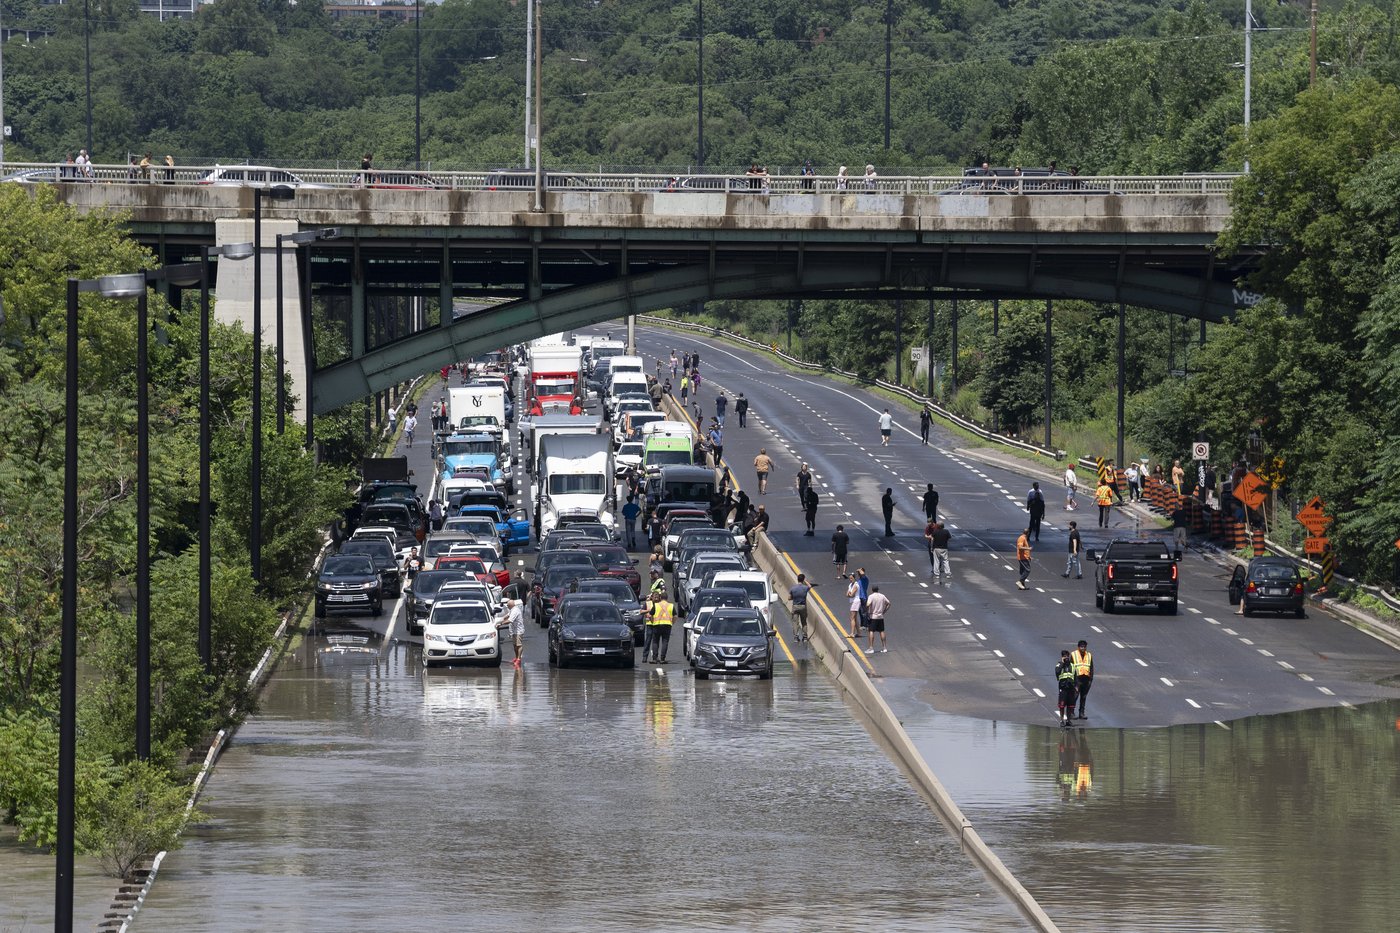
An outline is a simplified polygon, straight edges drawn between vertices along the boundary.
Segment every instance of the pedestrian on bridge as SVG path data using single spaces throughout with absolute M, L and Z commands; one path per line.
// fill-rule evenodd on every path
M 1099 511 L 1099 528 L 1108 528 L 1113 501 L 1113 491 L 1105 479 L 1101 479 L 1095 493 L 1095 498 Z
M 931 566 L 931 574 L 941 580 L 945 575 L 951 582 L 951 569 L 949 557 L 951 534 L 942 523 L 930 522 L 925 531 L 925 536 L 929 546 Z
M 392 437 L 396 429 L 398 416 L 396 408 L 390 406 L 387 411 L 388 429 L 388 434 Z
M 1031 572 L 1032 548 L 1030 537 L 1030 530 L 1028 527 L 1018 538 L 1016 542 L 1016 555 L 1018 563 L 1018 578 L 1017 585 L 1020 590 L 1028 590 L 1027 583 Z
M 745 396 L 741 391 L 735 403 L 735 412 L 738 418 L 740 428 L 746 427 L 746 418 L 749 408 L 749 402 Z
M 650 600 L 650 609 L 647 620 L 643 653 L 645 661 L 661 664 L 668 663 L 666 658 L 673 621 L 674 607 L 667 599 L 664 587 L 653 593 Z
M 430 522 L 434 531 L 440 531 L 444 522 L 444 516 L 441 503 L 438 499 L 434 498 L 430 500 L 428 510 Z
M 809 641 L 807 596 L 810 591 L 816 584 L 806 582 L 805 574 L 798 573 L 796 584 L 789 591 L 792 619 L 796 639 L 799 643 Z
M 1073 661 L 1068 650 L 1062 649 L 1060 658 L 1055 667 L 1055 677 L 1058 689 L 1058 713 L 1061 726 L 1068 727 L 1073 716 L 1077 692 Z
M 876 653 L 875 648 L 876 635 L 879 634 L 880 646 L 880 653 L 888 653 L 886 637 L 885 618 L 891 603 L 888 597 L 881 593 L 878 584 L 871 587 L 870 594 L 866 603 L 866 624 L 868 640 L 868 646 L 865 652 L 868 655 Z
M 892 488 L 887 487 L 881 501 L 881 507 L 885 526 L 884 537 L 893 537 L 892 520 L 894 509 L 894 501 L 892 495 Z
M 1065 500 L 1064 509 L 1067 511 L 1072 511 L 1077 509 L 1076 489 L 1077 487 L 1077 476 L 1075 472 L 1075 464 L 1069 463 L 1064 473 L 1063 482 L 1065 489 Z
M 640 507 L 637 503 L 635 495 L 629 494 L 626 499 L 626 503 L 621 510 L 625 525 L 627 546 L 629 550 L 637 550 L 636 526 L 637 519 L 641 511 Z
M 683 408 L 688 402 L 690 387 L 689 375 L 683 375 L 681 379 L 680 390 L 682 404 Z
M 933 483 L 927 483 L 927 489 L 922 500 L 923 508 L 928 522 L 932 523 L 937 521 L 937 516 L 939 500 L 939 494 L 934 488 Z
M 708 439 L 711 447 L 715 466 L 720 468 L 723 457 L 723 446 L 722 423 L 718 418 L 712 420 L 711 428 L 708 435 Z

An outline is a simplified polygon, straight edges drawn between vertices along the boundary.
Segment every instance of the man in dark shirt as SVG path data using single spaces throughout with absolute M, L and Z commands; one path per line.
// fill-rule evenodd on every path
M 939 499 L 939 494 L 934 488 L 932 483 L 928 483 L 926 492 L 923 497 L 923 506 L 928 522 L 932 523 L 937 521 L 937 514 Z
M 838 579 L 845 579 L 847 575 L 847 562 L 850 537 L 844 530 L 844 525 L 838 525 L 831 539 L 833 558 L 833 562 L 836 566 Z
M 920 413 L 920 428 L 921 440 L 923 445 L 928 445 L 931 425 L 931 416 L 928 409 L 924 408 Z
M 951 534 L 941 523 L 931 522 L 925 527 L 925 538 L 928 543 L 932 575 L 941 577 L 945 575 L 951 580 L 951 571 L 948 553 L 951 538 Z
M 889 537 L 894 535 L 892 527 L 892 519 L 894 508 L 894 503 L 892 495 L 892 488 L 887 488 L 881 500 L 881 507 L 885 525 L 884 536 Z
M 734 410 L 738 418 L 739 427 L 746 427 L 746 418 L 749 408 L 749 402 L 742 391 L 735 402 Z

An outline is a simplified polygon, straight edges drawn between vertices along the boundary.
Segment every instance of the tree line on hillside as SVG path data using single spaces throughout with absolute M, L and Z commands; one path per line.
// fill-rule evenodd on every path
M 705 167 L 731 171 L 755 162 L 791 172 L 809 158 L 826 174 L 841 164 L 944 171 L 982 162 L 1077 165 L 1085 172 L 1187 172 L 1239 167 L 1224 154 L 1242 119 L 1242 10 L 1237 2 L 1172 2 L 933 0 L 891 2 L 891 143 L 885 148 L 885 3 L 713 0 L 704 6 Z M 15 132 L 7 151 L 11 160 L 56 161 L 86 144 L 84 29 L 91 38 L 93 156 L 100 162 L 124 161 L 128 153 L 172 154 L 180 164 L 214 161 L 352 162 L 368 151 L 382 164 L 410 164 L 414 157 L 415 70 L 421 65 L 423 161 L 437 168 L 501 167 L 523 161 L 526 3 L 503 0 L 453 0 L 424 6 L 422 23 L 359 17 L 333 20 L 319 0 L 223 0 L 201 7 L 193 20 L 160 22 L 138 11 L 136 0 L 98 0 L 85 20 L 84 5 L 4 0 L 4 24 L 22 32 L 6 46 L 6 117 Z M 686 169 L 697 165 L 697 1 L 678 6 L 643 0 L 566 0 L 543 5 L 544 154 L 551 166 Z M 1254 116 L 1276 113 L 1304 85 L 1305 12 L 1295 5 L 1259 6 L 1254 73 Z M 1320 49 L 1329 69 L 1390 77 L 1396 60 L 1388 7 L 1325 4 Z

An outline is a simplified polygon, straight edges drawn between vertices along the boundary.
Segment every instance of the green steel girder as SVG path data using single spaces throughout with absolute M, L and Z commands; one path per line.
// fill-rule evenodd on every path
M 932 274 L 938 263 L 928 263 L 929 274 L 916 281 L 890 281 L 883 260 L 869 254 L 842 261 L 833 255 L 801 266 L 727 262 L 678 266 L 548 292 L 534 300 L 522 300 L 483 309 L 444 326 L 417 333 L 314 373 L 310 408 L 319 415 L 419 375 L 492 349 L 634 313 L 686 305 L 695 300 L 835 295 L 859 293 L 911 297 L 926 297 L 934 287 L 982 292 L 989 297 L 1071 298 L 1124 303 L 1212 321 L 1225 320 L 1233 311 L 1231 286 L 1204 277 L 1141 266 L 1119 267 L 1103 264 L 1088 268 L 1026 267 L 1026 274 L 1009 274 L 1005 257 L 960 256 L 944 276 Z

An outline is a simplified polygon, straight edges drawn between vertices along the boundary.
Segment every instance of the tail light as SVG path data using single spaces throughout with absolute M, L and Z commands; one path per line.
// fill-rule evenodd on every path
M 1171 578 L 1174 582 L 1178 580 L 1178 567 L 1174 562 L 1171 567 Z
M 1246 587 L 1246 592 L 1251 593 L 1257 593 L 1258 588 L 1256 582 L 1250 580 Z
M 1115 565 L 1111 563 L 1107 565 L 1106 571 L 1106 575 L 1108 580 L 1113 580 L 1115 576 Z
M 1300 582 L 1294 584 L 1293 590 L 1293 594 L 1299 596 L 1303 595 L 1304 591 L 1304 585 Z

